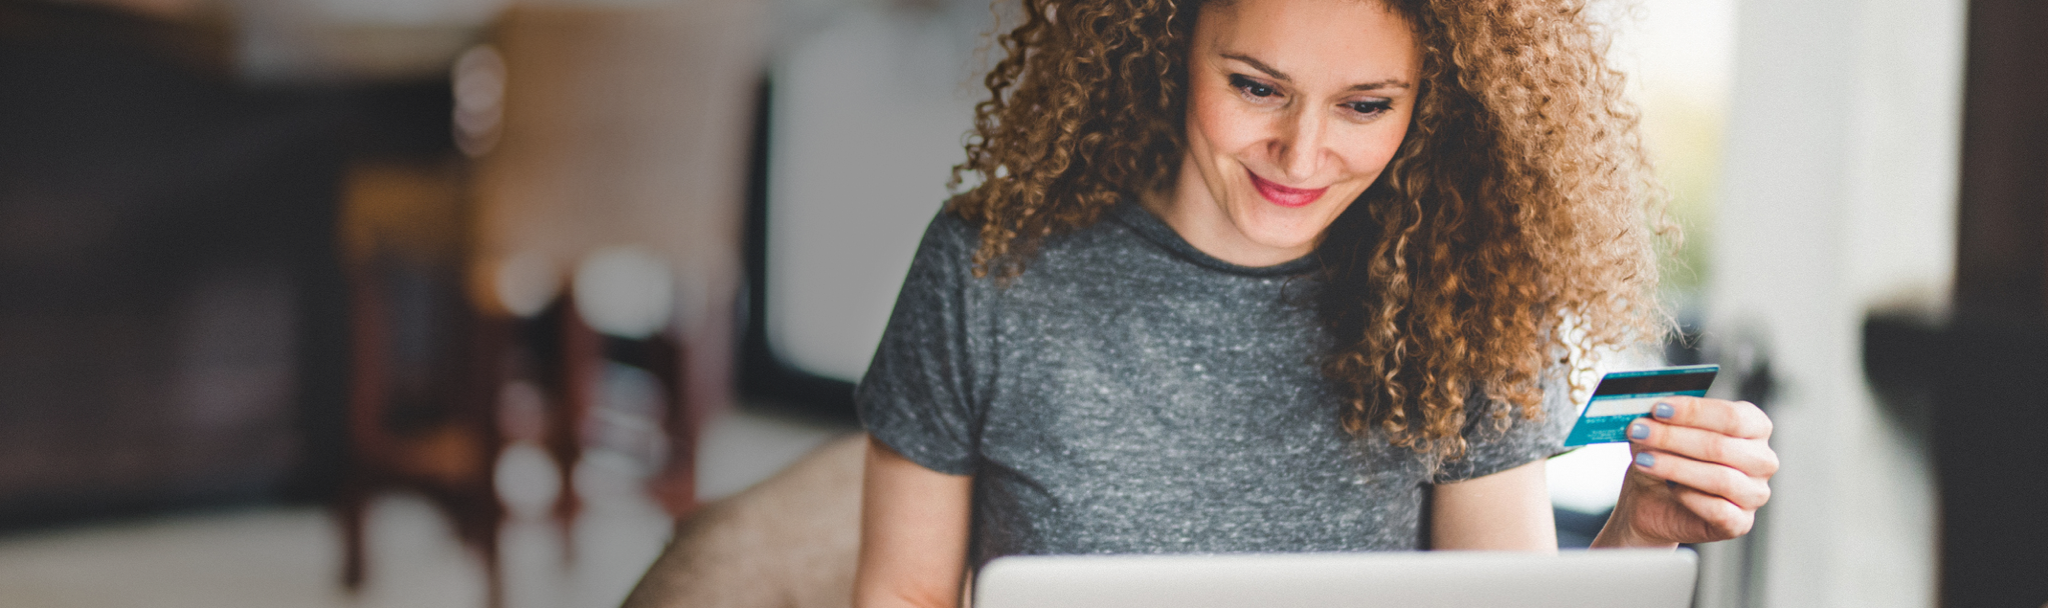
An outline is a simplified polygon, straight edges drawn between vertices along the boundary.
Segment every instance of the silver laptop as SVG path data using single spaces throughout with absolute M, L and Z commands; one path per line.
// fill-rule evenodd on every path
M 1022 556 L 994 559 L 979 572 L 973 592 L 975 608 L 1292 608 L 1388 607 L 1411 608 L 1685 608 L 1690 605 L 1697 569 L 1693 552 L 1682 549 L 1566 551 L 1556 556 L 1498 552 L 1431 552 L 1124 556 Z

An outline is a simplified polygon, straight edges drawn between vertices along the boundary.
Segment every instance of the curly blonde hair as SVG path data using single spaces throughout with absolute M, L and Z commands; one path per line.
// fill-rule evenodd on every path
M 1496 433 L 1511 425 L 1511 412 L 1531 420 L 1541 419 L 1543 376 L 1560 367 L 1583 367 L 1600 351 L 1659 338 L 1670 326 L 1656 300 L 1658 235 L 1677 237 L 1661 216 L 1661 197 L 1637 133 L 1637 112 L 1624 96 L 1622 75 L 1604 62 L 1605 39 L 1581 0 L 1359 0 L 1378 2 L 1408 20 L 1422 55 L 1420 93 L 1406 138 L 1381 177 L 1331 225 L 1315 252 L 1323 266 L 1318 308 L 1336 343 L 1323 362 L 1323 373 L 1348 391 L 1343 426 L 1357 437 L 1379 430 L 1393 443 L 1439 459 L 1459 459 L 1466 450 L 1465 432 L 1482 424 Z M 1183 153 L 1189 44 L 1202 0 L 1022 0 L 1022 23 L 995 39 L 1005 54 L 983 80 L 991 96 L 978 105 L 965 161 L 952 169 L 955 190 L 973 173 L 979 184 L 949 200 L 948 211 L 979 227 L 981 244 L 973 259 L 977 275 L 1015 276 L 1046 236 L 1092 224 L 1114 203 L 1171 185 Z

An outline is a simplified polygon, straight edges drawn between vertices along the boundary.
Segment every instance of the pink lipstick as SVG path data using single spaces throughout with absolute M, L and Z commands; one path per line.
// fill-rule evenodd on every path
M 1285 207 L 1301 207 L 1309 204 L 1317 200 L 1326 192 L 1328 188 L 1304 189 L 1287 187 L 1267 180 L 1248 170 L 1248 174 L 1251 178 L 1255 187 L 1263 197 L 1275 204 Z

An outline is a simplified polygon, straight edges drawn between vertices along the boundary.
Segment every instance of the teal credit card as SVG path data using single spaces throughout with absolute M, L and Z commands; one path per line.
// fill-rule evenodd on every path
M 1563 444 L 1567 447 L 1591 444 L 1626 441 L 1625 431 L 1629 422 L 1649 414 L 1659 399 L 1671 396 L 1704 397 L 1718 371 L 1718 365 L 1708 364 L 1610 373 L 1603 376 L 1586 407 Z

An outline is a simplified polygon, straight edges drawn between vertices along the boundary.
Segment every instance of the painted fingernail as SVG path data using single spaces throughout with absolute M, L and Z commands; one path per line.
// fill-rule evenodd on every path
M 1634 461 L 1636 465 L 1646 468 L 1652 468 L 1655 464 L 1655 457 L 1649 453 L 1640 453 L 1635 456 Z
M 1628 435 L 1631 439 L 1641 440 L 1646 439 L 1650 436 L 1650 428 L 1643 424 L 1636 423 L 1629 426 Z
M 1653 407 L 1653 416 L 1661 420 L 1670 419 L 1675 413 L 1675 409 L 1671 404 L 1660 402 Z

